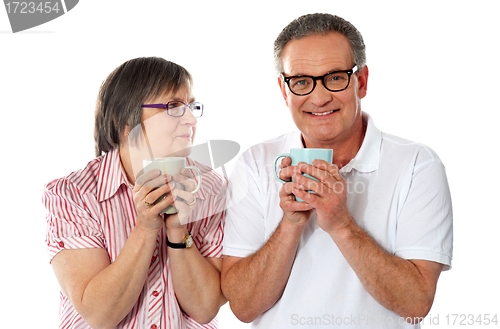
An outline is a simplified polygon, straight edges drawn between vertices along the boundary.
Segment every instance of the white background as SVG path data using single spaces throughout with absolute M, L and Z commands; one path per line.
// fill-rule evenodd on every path
M 454 250 L 453 269 L 441 275 L 431 316 L 439 316 L 440 327 L 454 327 L 445 323 L 447 314 L 500 314 L 498 273 L 499 231 L 498 123 L 499 57 L 498 36 L 500 28 L 496 1 L 418 1 L 413 2 L 363 1 L 253 1 L 245 3 L 234 1 L 100 1 L 82 0 L 75 8 L 62 17 L 24 32 L 12 34 L 5 10 L 0 9 L 0 41 L 1 167 L 2 181 L 0 246 L 2 275 L 0 283 L 3 305 L 0 309 L 0 328 L 56 328 L 58 321 L 58 286 L 45 253 L 45 211 L 41 202 L 41 194 L 44 183 L 83 167 L 93 156 L 93 118 L 95 101 L 100 84 L 113 69 L 128 59 L 143 56 L 160 56 L 184 66 L 194 75 L 196 98 L 206 104 L 205 116 L 199 120 L 198 144 L 210 139 L 225 139 L 237 141 L 243 150 L 258 142 L 275 137 L 292 129 L 293 125 L 278 88 L 272 62 L 272 43 L 282 28 L 295 18 L 305 13 L 324 12 L 336 14 L 352 22 L 364 36 L 370 73 L 367 97 L 362 102 L 362 108 L 369 113 L 380 130 L 426 144 L 439 154 L 446 167 L 454 205 Z M 219 316 L 220 328 L 245 328 L 224 305 Z

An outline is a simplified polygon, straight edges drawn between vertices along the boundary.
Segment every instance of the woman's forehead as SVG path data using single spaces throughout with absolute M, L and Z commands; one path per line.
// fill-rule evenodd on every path
M 170 101 L 180 101 L 190 103 L 194 101 L 194 96 L 192 95 L 192 91 L 190 86 L 188 85 L 184 85 L 174 92 L 175 91 L 171 90 L 164 92 L 159 95 L 152 97 L 152 102 L 157 103 L 166 103 Z

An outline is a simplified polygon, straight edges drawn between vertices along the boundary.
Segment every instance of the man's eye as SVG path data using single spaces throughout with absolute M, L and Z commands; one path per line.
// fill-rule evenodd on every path
M 300 88 L 298 89 L 307 88 L 312 82 L 313 81 L 309 78 L 294 78 L 296 79 L 292 79 L 292 88 Z

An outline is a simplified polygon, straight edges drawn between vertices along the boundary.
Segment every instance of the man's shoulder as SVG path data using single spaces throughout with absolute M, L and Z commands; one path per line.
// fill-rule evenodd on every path
M 425 144 L 417 142 L 387 133 L 382 132 L 382 139 L 381 152 L 389 155 L 393 158 L 401 159 L 406 158 L 414 159 L 415 164 L 420 163 L 437 162 L 441 162 L 440 158 L 434 150 Z

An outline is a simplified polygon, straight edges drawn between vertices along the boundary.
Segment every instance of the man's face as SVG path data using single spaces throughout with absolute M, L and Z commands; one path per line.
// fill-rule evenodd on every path
M 322 147 L 347 141 L 362 129 L 360 99 L 366 95 L 368 70 L 365 66 L 358 74 L 352 74 L 348 88 L 339 92 L 332 92 L 326 89 L 320 80 L 316 80 L 316 86 L 311 94 L 304 96 L 297 96 L 290 92 L 284 81 L 280 78 L 278 79 L 282 93 L 296 125 L 303 135 L 307 147 Z M 314 35 L 291 41 L 285 46 L 282 56 L 283 67 L 285 76 L 307 75 L 314 76 L 320 76 L 333 71 L 346 70 L 351 69 L 354 65 L 351 54 L 351 49 L 347 38 L 335 31 L 324 36 L 320 35 Z

